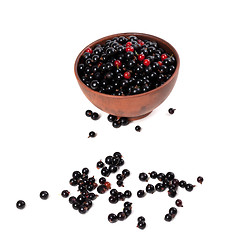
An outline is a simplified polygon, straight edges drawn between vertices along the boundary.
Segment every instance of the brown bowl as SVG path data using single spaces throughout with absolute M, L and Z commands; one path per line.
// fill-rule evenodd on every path
M 129 32 L 131 33 L 123 33 L 111 35 L 105 37 L 95 41 L 84 48 L 79 54 L 75 62 L 74 69 L 77 80 L 81 89 L 85 95 L 95 106 L 104 111 L 110 114 L 120 117 L 127 117 L 132 120 L 141 118 L 146 116 L 162 103 L 169 95 L 173 88 L 177 79 L 179 70 L 180 62 L 179 56 L 177 52 L 171 44 L 160 38 L 148 34 Z M 177 63 L 175 71 L 169 80 L 168 80 L 162 85 L 157 88 L 147 92 L 141 94 L 125 96 L 115 96 L 97 92 L 86 86 L 81 80 L 78 74 L 77 70 L 79 61 L 81 57 L 85 50 L 89 47 L 93 48 L 96 44 L 104 44 L 106 40 L 114 38 L 114 37 L 123 36 L 127 36 L 134 35 L 141 39 L 145 39 L 157 42 L 161 48 L 163 48 L 167 53 L 172 54 L 175 58 Z

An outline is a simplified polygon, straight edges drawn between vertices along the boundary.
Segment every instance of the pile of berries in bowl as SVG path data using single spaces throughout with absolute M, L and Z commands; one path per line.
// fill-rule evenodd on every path
M 179 67 L 179 57 L 175 49 L 167 42 L 159 38 L 150 35 L 138 33 L 125 33 L 112 35 L 98 40 L 92 43 L 82 50 L 78 56 L 75 63 L 75 74 L 78 80 L 79 85 L 86 96 L 92 103 L 102 110 L 110 114 L 122 117 L 137 118 L 144 117 L 165 100 L 173 88 L 177 78 Z

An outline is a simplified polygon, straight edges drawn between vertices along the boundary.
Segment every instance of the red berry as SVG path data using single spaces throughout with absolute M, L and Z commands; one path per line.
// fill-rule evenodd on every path
M 126 52 L 130 52 L 129 51 L 133 52 L 134 50 L 135 49 L 131 46 L 127 47 L 126 48 Z
M 162 61 L 158 61 L 159 66 L 162 66 Z
M 167 54 L 162 54 L 161 57 L 162 62 L 164 59 L 168 58 Z
M 130 79 L 131 75 L 130 72 L 125 72 L 124 75 L 125 80 L 126 79 Z
M 139 39 L 137 42 L 138 42 L 138 45 L 139 43 L 142 47 L 144 44 L 144 42 L 143 41 Z
M 145 55 L 143 54 L 139 54 L 138 56 L 138 60 L 141 61 L 143 61 L 145 59 Z
M 115 60 L 114 62 L 114 66 L 117 67 L 121 67 L 122 64 L 120 60 Z
M 105 182 L 104 185 L 108 188 L 106 189 L 111 189 L 111 183 L 109 182 Z
M 88 52 L 92 54 L 93 52 L 93 51 L 90 47 L 86 49 L 85 52 Z
M 145 66 L 149 66 L 150 64 L 150 60 L 148 59 L 144 59 L 143 63 Z
M 126 47 L 132 46 L 132 42 L 127 42 L 126 45 Z

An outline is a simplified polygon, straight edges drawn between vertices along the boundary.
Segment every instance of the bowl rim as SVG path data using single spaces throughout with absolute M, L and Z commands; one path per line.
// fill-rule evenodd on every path
M 170 43 L 163 39 L 153 35 L 144 33 L 134 32 L 126 32 L 124 33 L 119 33 L 108 35 L 104 37 L 98 39 L 89 44 L 84 48 L 80 52 L 77 57 L 74 64 L 74 71 L 77 81 L 79 81 L 83 86 L 85 88 L 89 91 L 95 94 L 110 98 L 122 99 L 129 98 L 138 98 L 147 95 L 151 93 L 154 93 L 158 91 L 162 88 L 163 88 L 172 81 L 177 74 L 178 74 L 180 65 L 180 60 L 178 52 L 176 50 Z M 158 42 L 159 41 L 163 43 L 169 47 L 174 54 L 177 63 L 176 68 L 173 74 L 165 83 L 158 87 L 144 93 L 132 95 L 122 96 L 112 95 L 104 93 L 101 93 L 90 88 L 83 83 L 78 74 L 77 68 L 78 66 L 79 61 L 81 57 L 87 48 L 88 48 L 99 43 L 100 41 L 107 40 L 110 38 L 121 36 L 126 35 L 126 36 L 131 35 L 138 36 L 145 39 L 145 37 L 149 37 L 154 38 L 153 42 L 154 41 Z

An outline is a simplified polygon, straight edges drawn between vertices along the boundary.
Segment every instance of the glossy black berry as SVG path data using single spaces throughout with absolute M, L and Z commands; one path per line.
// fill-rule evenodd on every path
M 72 206 L 74 210 L 78 210 L 81 205 L 79 204 L 81 203 L 75 202 L 72 204 Z
M 146 181 L 147 183 L 148 179 L 148 175 L 145 173 L 143 172 L 139 174 L 139 180 L 145 182 Z
M 193 190 L 194 185 L 190 184 L 186 184 L 185 189 L 190 192 Z
M 127 202 L 124 203 L 124 207 L 127 208 L 132 208 L 132 203 L 127 201 Z
M 118 169 L 118 167 L 114 165 L 110 165 L 109 167 L 109 171 L 112 173 L 116 173 Z
M 161 192 L 163 192 L 165 190 L 165 186 L 161 183 L 157 183 L 155 186 L 156 191 Z
M 98 195 L 97 195 L 93 193 L 88 193 L 87 198 L 91 200 L 95 200 L 96 199 Z
M 121 174 L 117 174 L 116 177 L 117 180 L 119 180 L 123 181 L 124 180 L 124 176 Z
M 72 175 L 72 176 L 74 179 L 78 179 L 81 178 L 82 174 L 78 171 L 74 171 Z
M 148 184 L 146 187 L 146 192 L 148 193 L 152 193 L 153 194 L 155 190 L 155 188 L 152 184 Z
M 84 175 L 88 175 L 89 173 L 89 169 L 87 168 L 83 168 L 82 171 L 83 176 Z
M 145 222 L 145 218 L 143 216 L 139 216 L 141 217 L 138 217 L 137 221 L 140 222 Z
M 62 197 L 67 198 L 69 196 L 70 192 L 67 190 L 63 190 L 61 194 Z
M 141 127 L 139 125 L 135 127 L 135 129 L 138 133 L 139 132 L 141 131 Z
M 130 171 L 128 169 L 124 169 L 122 172 L 122 174 L 125 178 L 129 176 L 130 176 Z
M 128 190 L 127 189 L 124 193 L 124 195 L 126 198 L 130 198 L 132 196 L 132 192 Z
M 124 164 L 124 160 L 122 159 L 120 159 L 118 165 L 119 166 L 123 166 Z
M 125 220 L 126 218 L 126 216 L 124 212 L 119 212 L 117 215 L 118 220 L 121 221 Z
M 119 200 L 124 201 L 125 199 L 125 197 L 123 193 L 122 192 L 118 192 L 117 196 Z
M 175 177 L 174 173 L 173 172 L 169 172 L 166 174 L 166 178 L 170 181 L 172 181 Z
M 97 188 L 97 192 L 101 194 L 103 194 L 109 189 L 104 185 L 99 185 Z
M 113 164 L 112 163 L 112 158 L 114 157 L 110 156 L 107 156 L 105 159 L 105 163 L 109 165 Z
M 175 207 L 171 207 L 169 210 L 169 214 L 174 218 L 175 217 L 177 213 L 177 209 Z
M 138 222 L 137 226 L 138 228 L 143 230 L 144 228 L 145 230 L 146 225 L 145 221 L 141 221 L 139 222 Z
M 91 117 L 92 115 L 92 111 L 91 110 L 87 110 L 85 113 L 85 114 L 87 117 Z
M 118 197 L 116 196 L 111 195 L 109 198 L 109 202 L 113 204 L 116 204 L 118 201 Z
M 157 178 L 157 172 L 153 171 L 150 173 L 149 172 L 150 178 L 155 179 Z
M 182 188 L 185 188 L 186 184 L 187 184 L 186 181 L 182 180 L 179 182 L 179 186 Z
M 77 201 L 76 197 L 72 196 L 69 198 L 69 203 L 72 204 L 76 203 Z
M 100 169 L 104 167 L 104 163 L 100 160 L 101 161 L 98 161 L 96 166 L 98 170 L 99 169 Z
M 69 184 L 72 186 L 77 186 L 78 184 L 78 180 L 73 178 L 71 180 L 70 178 Z
M 119 186 L 117 187 L 124 187 L 124 185 L 123 181 L 119 180 L 115 183 Z
M 170 189 L 168 192 L 168 196 L 172 198 L 174 198 L 177 194 L 176 190 L 174 189 Z
M 117 222 L 118 219 L 116 215 L 112 213 L 108 215 L 108 220 L 110 223 L 114 223 Z
M 89 132 L 89 136 L 87 137 L 92 138 L 96 137 L 96 133 L 94 131 L 90 131 L 92 132 Z
M 129 122 L 128 118 L 124 117 L 121 117 L 120 120 L 122 126 L 125 126 L 129 124 Z
M 117 120 L 117 117 L 113 115 L 110 114 L 110 116 L 109 114 L 107 118 L 109 122 L 113 122 Z
M 132 212 L 131 208 L 127 207 L 125 207 L 124 206 L 123 211 L 127 217 L 132 213 Z
M 82 205 L 81 205 L 78 210 L 79 210 L 79 213 L 84 214 L 87 212 L 88 208 Z
M 115 189 L 111 189 L 110 192 L 111 195 L 114 196 L 118 196 L 118 191 Z
M 172 216 L 170 214 L 166 214 L 164 219 L 166 220 L 164 221 L 170 222 L 172 220 Z
M 112 157 L 112 165 L 118 166 L 120 159 L 119 157 Z
M 106 178 L 102 177 L 99 179 L 99 183 L 101 184 L 105 184 L 106 182 Z
M 119 152 L 116 152 L 112 155 L 116 158 L 121 158 L 122 156 L 123 155 Z
M 49 195 L 50 194 L 46 191 L 41 191 L 40 194 L 40 198 L 44 200 L 48 199 Z
M 93 112 L 91 116 L 92 119 L 94 120 L 98 120 L 99 118 L 99 114 L 95 112 Z
M 168 114 L 174 114 L 174 111 L 177 109 L 169 108 L 168 112 L 170 113 Z
M 199 176 L 197 179 L 197 182 L 201 184 L 202 184 L 203 180 L 204 180 L 203 177 Z
M 121 123 L 118 119 L 118 121 L 114 121 L 112 124 L 112 125 L 114 128 L 118 128 L 121 127 Z
M 143 198 L 145 196 L 145 192 L 142 190 L 138 190 L 137 195 L 138 198 Z
M 174 178 L 172 181 L 172 184 L 176 185 L 178 188 L 179 184 L 179 180 Z
M 86 198 L 87 197 L 81 194 L 79 195 L 78 195 L 76 199 L 78 203 L 83 204 L 81 203 L 85 202 Z
M 22 210 L 23 209 L 24 209 L 26 205 L 24 201 L 23 200 L 19 200 L 16 204 L 16 206 L 17 208 Z
M 163 181 L 165 178 L 165 174 L 161 173 L 160 172 L 157 176 L 157 178 L 159 181 Z
M 101 170 L 101 174 L 105 177 L 108 177 L 110 174 L 110 172 L 108 168 L 107 167 L 103 167 Z
M 181 200 L 179 199 L 178 198 L 175 202 L 176 206 L 181 207 L 183 207 L 183 204 Z

